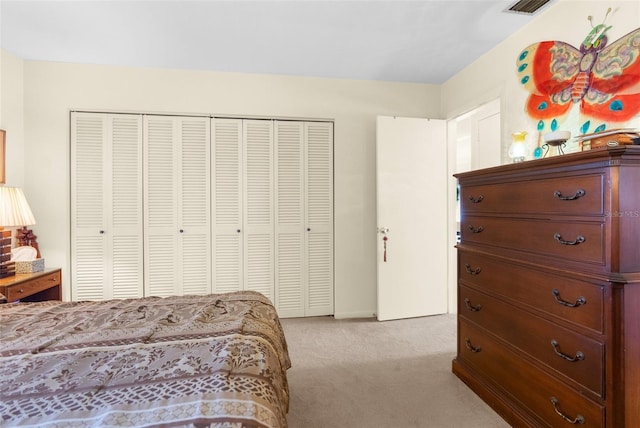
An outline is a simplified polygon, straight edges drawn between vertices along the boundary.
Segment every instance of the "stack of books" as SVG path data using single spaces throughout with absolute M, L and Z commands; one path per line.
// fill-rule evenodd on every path
M 637 130 L 627 128 L 625 129 L 621 128 L 619 129 L 613 129 L 595 133 L 580 135 L 576 137 L 582 150 L 586 150 L 608 146 L 614 146 L 630 144 L 640 144 L 640 132 Z

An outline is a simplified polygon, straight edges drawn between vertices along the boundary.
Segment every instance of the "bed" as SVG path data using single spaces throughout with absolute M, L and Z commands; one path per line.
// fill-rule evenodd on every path
M 195 427 L 270 427 L 285 428 L 289 397 L 286 373 L 290 363 L 285 337 L 274 307 L 266 297 L 256 292 L 235 292 L 223 294 L 85 302 L 8 303 L 0 305 L 0 426 L 60 427 L 64 426 Z

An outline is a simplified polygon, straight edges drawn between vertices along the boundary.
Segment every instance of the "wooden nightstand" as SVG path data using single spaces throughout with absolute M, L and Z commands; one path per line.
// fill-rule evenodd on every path
M 14 302 L 18 300 L 33 302 L 49 300 L 61 300 L 61 269 L 46 269 L 40 272 L 25 274 L 20 274 L 0 279 L 0 293 L 6 296 L 8 302 Z

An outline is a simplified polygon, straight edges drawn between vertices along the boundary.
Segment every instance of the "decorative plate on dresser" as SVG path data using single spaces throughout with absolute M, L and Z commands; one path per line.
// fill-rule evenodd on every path
M 640 146 L 617 146 L 457 174 L 460 190 L 461 219 L 458 249 L 458 351 L 452 365 L 453 372 L 513 426 L 556 427 L 570 426 L 628 428 L 640 426 Z

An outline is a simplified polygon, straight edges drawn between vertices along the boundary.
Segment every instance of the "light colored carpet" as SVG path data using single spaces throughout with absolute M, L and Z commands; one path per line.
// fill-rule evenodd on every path
M 381 322 L 372 319 L 336 320 L 331 317 L 282 319 L 292 362 L 288 375 L 291 397 L 288 419 L 290 428 L 332 428 L 336 427 L 391 428 L 429 427 L 438 428 L 498 428 L 510 427 L 451 372 L 451 362 L 456 352 L 456 315 L 441 315 L 429 317 Z

